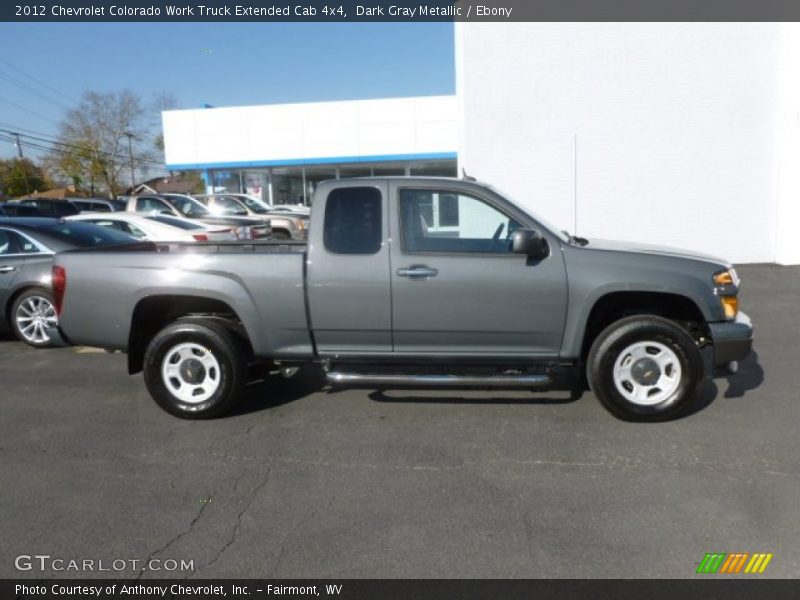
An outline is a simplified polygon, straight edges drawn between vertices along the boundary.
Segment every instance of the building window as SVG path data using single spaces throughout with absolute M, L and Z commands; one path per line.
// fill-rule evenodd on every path
M 382 239 L 382 215 L 381 206 L 382 200 L 380 191 L 372 187 L 353 187 L 337 189 L 331 192 L 327 200 L 324 227 L 324 243 L 327 250 L 340 254 L 375 254 L 380 250 Z

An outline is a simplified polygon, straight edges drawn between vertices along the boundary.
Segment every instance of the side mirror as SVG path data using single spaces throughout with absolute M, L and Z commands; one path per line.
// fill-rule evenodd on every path
M 522 228 L 518 228 L 512 235 L 512 252 L 526 255 L 530 258 L 535 259 L 542 259 L 549 256 L 549 246 L 546 240 L 538 231 Z

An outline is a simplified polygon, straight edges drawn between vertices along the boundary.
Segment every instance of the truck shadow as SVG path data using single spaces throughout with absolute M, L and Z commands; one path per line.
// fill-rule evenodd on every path
M 747 392 L 756 389 L 761 386 L 765 379 L 765 371 L 759 361 L 759 355 L 754 349 L 749 356 L 744 360 L 739 362 L 739 368 L 736 374 L 727 375 L 724 379 L 727 380 L 728 387 L 724 394 L 724 398 L 740 398 L 745 396 Z
M 742 398 L 750 391 L 757 389 L 765 381 L 765 371 L 760 363 L 758 354 L 754 349 L 747 358 L 739 362 L 737 372 L 705 380 L 700 387 L 697 400 L 688 410 L 678 417 L 678 419 L 687 418 L 704 410 L 718 398 L 720 393 L 720 381 L 727 381 L 727 387 L 723 394 L 724 399 Z
M 237 416 L 266 410 L 290 403 L 310 395 L 321 391 L 326 384 L 322 370 L 315 366 L 307 366 L 301 368 L 294 377 L 288 378 L 278 375 L 270 376 L 246 386 L 241 400 L 229 416 Z
M 551 405 L 574 403 L 586 395 L 592 396 L 582 381 L 571 382 L 564 380 L 539 389 L 510 392 L 500 389 L 455 387 L 440 389 L 410 386 L 386 388 L 364 387 L 358 388 L 368 393 L 366 397 L 375 402 L 481 405 L 486 404 Z M 290 403 L 313 394 L 323 392 L 333 395 L 355 388 L 332 386 L 327 383 L 321 368 L 314 366 L 305 366 L 293 377 L 288 379 L 281 376 L 271 376 L 246 387 L 242 400 L 230 416 L 235 416 L 266 410 Z M 765 378 L 765 372 L 759 361 L 758 355 L 754 350 L 747 359 L 740 361 L 738 372 L 719 378 L 705 380 L 700 386 L 697 399 L 688 411 L 677 418 L 687 418 L 708 408 L 720 395 L 720 381 L 728 381 L 723 398 L 740 398 L 761 386 Z

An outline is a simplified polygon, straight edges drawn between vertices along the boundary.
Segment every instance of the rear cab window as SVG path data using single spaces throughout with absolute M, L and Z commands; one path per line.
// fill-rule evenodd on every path
M 324 226 L 324 245 L 329 252 L 340 254 L 376 254 L 382 247 L 382 198 L 380 190 L 373 187 L 345 187 L 332 190 L 327 199 Z

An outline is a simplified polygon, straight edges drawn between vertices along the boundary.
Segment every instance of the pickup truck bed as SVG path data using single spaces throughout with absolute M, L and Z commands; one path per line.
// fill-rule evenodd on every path
M 116 250 L 92 249 L 63 253 L 58 259 L 69 274 L 69 291 L 63 301 L 61 331 L 70 342 L 127 352 L 131 338 L 139 332 L 131 325 L 142 326 L 136 319 L 136 309 L 150 312 L 148 319 L 169 317 L 171 311 L 180 310 L 181 298 L 203 298 L 220 302 L 215 313 L 226 314 L 232 309 L 250 335 L 250 343 L 256 355 L 289 358 L 311 358 L 313 354 L 305 297 L 304 267 L 306 244 L 302 242 L 280 242 L 268 241 L 248 243 L 234 241 L 221 243 L 176 243 L 164 244 L 148 242 Z M 271 324 L 268 329 L 259 324 L 267 322 Z

